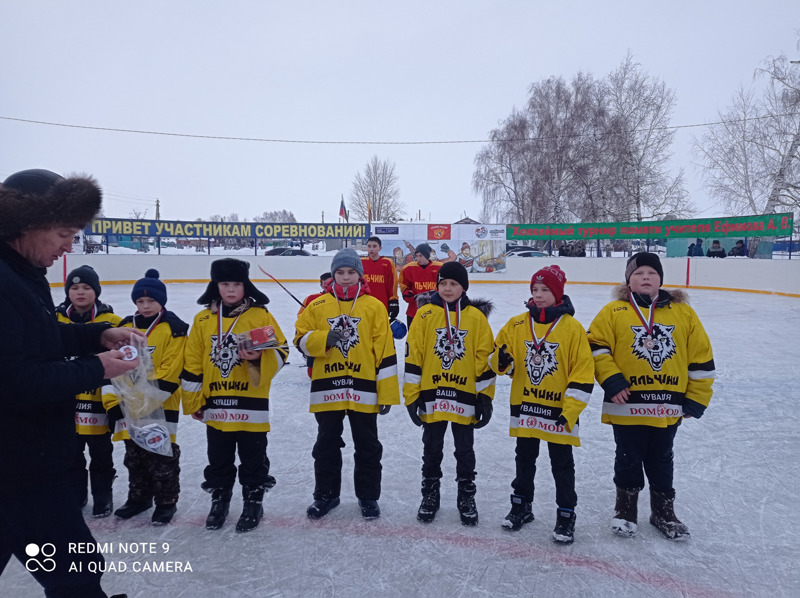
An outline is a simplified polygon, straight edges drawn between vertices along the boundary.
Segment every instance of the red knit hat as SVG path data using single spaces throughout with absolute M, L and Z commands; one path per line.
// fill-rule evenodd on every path
M 531 279 L 530 287 L 532 291 L 534 283 L 544 283 L 550 290 L 556 300 L 556 304 L 561 303 L 564 292 L 564 286 L 566 282 L 566 274 L 556 265 L 552 265 L 543 268 L 536 272 Z

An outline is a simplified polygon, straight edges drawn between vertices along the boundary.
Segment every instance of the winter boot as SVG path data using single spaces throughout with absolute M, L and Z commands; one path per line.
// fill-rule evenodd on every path
M 113 511 L 113 496 L 110 490 L 108 492 L 104 491 L 93 495 L 93 503 L 92 516 L 95 518 L 104 518 L 110 516 Z
M 229 507 L 232 496 L 232 488 L 218 488 L 210 489 L 212 496 L 212 505 L 206 520 L 206 529 L 211 530 L 216 530 L 221 528 L 225 521 L 229 511 Z
M 259 524 L 264 512 L 262 503 L 266 487 L 262 486 L 244 486 L 242 490 L 244 501 L 242 513 L 236 525 L 236 532 L 246 532 L 255 529 Z
M 122 519 L 129 519 L 151 508 L 153 503 L 151 498 L 132 497 L 129 493 L 129 498 L 125 504 L 114 512 L 115 517 Z
M 615 513 L 611 526 L 612 532 L 619 536 L 628 537 L 633 537 L 636 533 L 638 527 L 637 523 L 638 513 L 638 496 L 640 489 L 628 489 L 617 487 L 617 495 L 615 509 Z
M 557 519 L 553 534 L 553 541 L 566 544 L 571 544 L 574 540 L 574 529 L 576 517 L 574 510 L 557 508 Z
M 524 524 L 534 521 L 534 516 L 532 512 L 532 502 L 521 495 L 510 494 L 511 504 L 511 510 L 502 522 L 502 527 L 510 531 L 519 531 Z
M 312 519 L 318 519 L 323 517 L 329 513 L 334 508 L 340 504 L 340 500 L 338 496 L 334 497 L 316 499 L 307 509 L 307 516 Z
M 363 518 L 369 520 L 376 519 L 380 517 L 380 508 L 377 500 L 369 499 L 359 499 L 358 502 L 359 506 L 360 506 Z
M 440 480 L 437 478 L 423 478 L 421 487 L 422 499 L 417 515 L 417 519 L 424 523 L 429 523 L 433 521 L 437 512 L 440 507 Z
M 674 507 L 675 491 L 663 492 L 657 492 L 651 488 L 650 492 L 651 510 L 650 523 L 658 529 L 667 539 L 674 540 L 686 540 L 690 538 L 690 533 L 686 525 L 681 522 L 676 516 L 674 512 Z
M 160 526 L 169 524 L 177 510 L 176 504 L 163 504 L 161 505 L 157 505 L 151 518 L 152 525 L 156 526 Z
M 475 501 L 476 487 L 472 480 L 462 479 L 458 481 L 458 488 L 457 505 L 460 515 L 462 525 L 469 526 L 475 526 L 478 522 L 478 514 Z

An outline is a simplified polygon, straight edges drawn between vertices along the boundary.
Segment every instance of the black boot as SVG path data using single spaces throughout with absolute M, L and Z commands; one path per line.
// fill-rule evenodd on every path
M 129 495 L 127 502 L 121 507 L 117 509 L 114 513 L 115 516 L 120 519 L 129 519 L 151 508 L 152 506 L 152 499 L 137 498 L 133 498 Z
M 255 529 L 263 516 L 263 499 L 266 487 L 262 486 L 243 486 L 242 491 L 244 501 L 242 513 L 236 525 L 236 532 L 246 532 Z
M 166 504 L 164 505 L 157 505 L 151 518 L 152 525 L 157 526 L 166 525 L 170 523 L 177 510 L 176 504 Z
M 307 508 L 307 517 L 314 519 L 318 519 L 324 517 L 331 510 L 340 504 L 340 500 L 338 496 L 334 497 L 324 497 L 319 499 L 315 499 L 313 503 Z
M 558 508 L 557 511 L 557 519 L 553 534 L 553 540 L 560 543 L 571 544 L 574 540 L 574 529 L 576 517 L 575 510 Z
M 440 507 L 440 480 L 437 478 L 423 478 L 421 488 L 422 500 L 417 515 L 417 519 L 424 523 L 429 523 L 433 521 L 437 512 Z
M 690 533 L 687 526 L 680 521 L 676 516 L 674 512 L 674 507 L 675 491 L 663 492 L 654 491 L 651 487 L 650 491 L 651 509 L 650 523 L 658 529 L 667 539 L 676 540 L 685 540 L 690 538 Z
M 478 514 L 475 501 L 476 487 L 472 480 L 463 479 L 458 481 L 458 488 L 457 505 L 460 515 L 462 525 L 469 526 L 475 526 L 478 522 Z
M 212 505 L 206 520 L 206 529 L 212 530 L 216 530 L 221 528 L 225 521 L 229 511 L 229 507 L 232 496 L 232 488 L 218 488 L 210 489 L 212 496 Z
M 377 500 L 371 499 L 359 499 L 358 503 L 361 509 L 362 515 L 365 519 L 371 520 L 372 519 L 376 519 L 380 517 L 380 508 Z
M 628 489 L 617 487 L 615 514 L 612 520 L 612 532 L 619 536 L 628 537 L 633 537 L 636 533 L 638 526 L 637 522 L 638 518 L 638 496 L 640 489 Z
M 519 531 L 524 524 L 534 521 L 534 516 L 532 512 L 532 502 L 523 496 L 515 494 L 510 494 L 511 504 L 511 510 L 505 518 L 502 523 L 503 528 L 513 531 Z
M 111 490 L 100 492 L 93 495 L 93 503 L 92 516 L 95 518 L 104 518 L 110 516 L 113 511 L 113 496 Z

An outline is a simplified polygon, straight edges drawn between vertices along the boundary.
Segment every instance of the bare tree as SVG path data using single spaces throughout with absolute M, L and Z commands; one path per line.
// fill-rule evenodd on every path
M 750 213 L 769 214 L 792 210 L 797 218 L 800 214 L 800 67 L 791 63 L 786 56 L 768 57 L 756 72 L 769 78 L 768 85 L 763 90 L 741 89 L 736 93 L 727 109 L 719 112 L 720 123 L 709 126 L 702 138 L 694 138 L 694 150 L 699 159 L 705 184 L 712 198 L 732 214 L 738 215 Z M 754 236 L 749 244 L 750 257 L 755 257 L 760 239 Z
M 490 134 L 491 143 L 476 154 L 472 188 L 483 197 L 483 219 L 525 222 L 565 222 L 577 220 L 637 220 L 676 212 L 687 207 L 687 195 L 683 187 L 683 175 L 670 176 L 666 169 L 673 133 L 666 129 L 674 101 L 674 94 L 663 84 L 645 75 L 629 54 L 619 68 L 602 81 L 597 81 L 589 74 L 579 73 L 568 83 L 561 78 L 551 78 L 531 85 L 529 99 L 524 109 L 516 110 Z
M 297 221 L 292 211 L 284 210 L 265 211 L 260 215 L 254 217 L 253 222 L 282 223 L 296 223 Z
M 375 154 L 365 166 L 363 172 L 356 173 L 352 189 L 348 197 L 349 208 L 354 218 L 361 220 L 366 220 L 370 219 L 374 221 L 392 223 L 400 219 L 404 214 L 403 205 L 399 200 L 400 191 L 394 163 L 387 160 L 381 160 Z

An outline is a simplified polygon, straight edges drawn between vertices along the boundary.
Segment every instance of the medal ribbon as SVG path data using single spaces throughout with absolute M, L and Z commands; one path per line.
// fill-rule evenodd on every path
M 361 283 L 359 282 L 354 299 L 347 317 L 350 317 L 355 306 L 356 302 L 360 295 L 361 287 Z M 340 301 L 335 288 L 337 283 L 334 283 L 333 288 L 333 295 L 337 300 L 337 304 L 339 307 L 340 315 L 344 315 L 342 310 Z M 343 289 L 343 293 L 346 299 L 348 293 L 347 288 L 341 287 Z
M 634 308 L 639 318 L 643 325 L 648 336 L 652 336 L 652 334 L 654 323 L 654 314 L 656 306 L 656 301 L 653 299 L 649 308 L 649 316 L 646 320 L 638 305 L 635 301 L 632 292 L 629 292 L 629 302 Z
M 162 309 L 159 313 L 157 317 L 151 324 L 148 328 L 145 333 L 145 336 L 148 337 L 152 331 L 160 322 L 166 310 Z
M 453 347 L 453 337 L 451 331 L 451 326 L 449 314 L 449 306 L 446 304 L 444 304 L 445 309 L 446 331 L 449 345 L 452 350 Z M 460 299 L 457 304 L 457 308 L 456 311 L 457 315 L 456 322 L 456 330 L 457 332 L 460 326 L 461 310 Z
M 560 322 L 561 316 L 555 319 L 546 332 L 540 341 L 537 337 L 534 328 L 534 322 L 531 314 L 529 314 L 529 322 L 535 351 L 538 353 L 548 335 L 555 329 L 556 325 Z
M 237 315 L 234 321 L 231 325 L 227 332 L 223 336 L 222 313 L 222 307 L 221 303 L 218 307 L 218 336 L 217 343 L 219 348 L 222 348 L 223 343 L 232 332 L 238 320 L 241 316 L 243 312 Z

